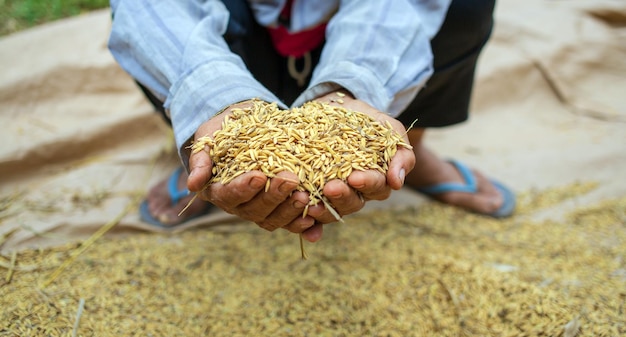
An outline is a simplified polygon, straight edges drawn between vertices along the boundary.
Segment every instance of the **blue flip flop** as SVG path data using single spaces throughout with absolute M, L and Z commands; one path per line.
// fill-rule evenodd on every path
M 168 179 L 167 187 L 169 196 L 171 200 L 172 205 L 176 205 L 183 198 L 189 195 L 190 191 L 186 188 L 178 189 L 178 182 L 183 169 L 182 167 L 177 168 Z M 184 223 L 184 222 L 176 225 L 168 225 L 161 222 L 150 214 L 147 201 L 144 200 L 140 206 L 140 216 L 143 221 L 150 224 L 158 227 L 167 228 L 173 228 L 180 225 Z M 195 216 L 188 218 L 185 222 L 202 215 L 206 214 L 208 212 L 202 212 Z
M 476 193 L 478 190 L 477 182 L 471 170 L 466 166 L 458 161 L 450 160 L 450 163 L 453 164 L 460 173 L 465 182 L 466 183 L 458 183 L 454 182 L 448 183 L 444 183 L 418 188 L 417 191 L 430 197 L 447 192 L 455 192 Z M 503 197 L 504 201 L 500 208 L 493 213 L 485 214 L 481 213 L 481 214 L 497 218 L 503 218 L 511 216 L 515 210 L 516 200 L 515 194 L 508 188 L 498 181 L 490 179 L 491 183 L 495 186 Z

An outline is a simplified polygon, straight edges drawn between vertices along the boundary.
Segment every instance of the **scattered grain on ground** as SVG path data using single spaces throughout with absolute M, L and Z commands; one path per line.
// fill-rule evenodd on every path
M 579 209 L 561 221 L 533 222 L 526 216 L 497 220 L 470 214 L 432 202 L 421 207 L 374 212 L 347 217 L 345 224 L 327 226 L 323 241 L 307 245 L 313 257 L 305 262 L 297 258 L 292 235 L 283 231 L 268 233 L 248 223 L 237 224 L 239 230 L 227 234 L 198 229 L 175 235 L 143 234 L 115 240 L 103 239 L 97 242 L 48 287 L 42 290 L 39 286 L 78 246 L 74 244 L 50 249 L 18 252 L 13 263 L 11 254 L 0 258 L 0 336 L 70 336 L 76 323 L 79 336 L 151 335 L 156 336 L 577 336 L 618 336 L 626 334 L 626 197 Z M 572 193 L 555 193 L 556 190 L 538 191 L 520 199 L 528 212 L 542 207 L 537 201 L 551 195 L 563 200 L 575 197 L 582 189 L 577 185 L 571 187 Z M 80 319 L 76 321 L 82 298 L 84 302 Z M 5 278 L 13 264 L 12 278 Z

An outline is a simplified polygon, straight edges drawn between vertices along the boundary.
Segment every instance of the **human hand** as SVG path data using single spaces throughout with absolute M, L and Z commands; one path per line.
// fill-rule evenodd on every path
M 327 182 L 324 188 L 323 193 L 338 214 L 342 216 L 356 212 L 363 208 L 366 201 L 371 200 L 383 200 L 388 198 L 393 190 L 399 190 L 403 185 L 406 174 L 413 169 L 415 162 L 415 155 L 411 149 L 400 146 L 391 161 L 386 176 L 375 170 L 361 171 L 355 170 L 347 177 L 347 183 L 337 179 Z M 355 99 L 348 91 L 340 90 L 320 97 L 315 100 L 332 105 L 339 106 L 366 114 L 383 124 L 389 122 L 394 130 L 403 137 L 404 141 L 409 144 L 405 129 L 401 122 L 381 112 L 362 101 Z M 322 205 L 309 208 L 308 214 L 315 218 L 317 230 L 321 233 L 321 225 L 337 221 L 335 216 Z
M 266 184 L 268 179 L 265 174 L 260 171 L 253 171 L 243 174 L 226 184 L 216 183 L 211 183 L 213 163 L 209 155 L 209 148 L 191 154 L 189 161 L 190 173 L 187 183 L 189 191 L 198 193 L 199 197 L 221 208 L 225 211 L 255 223 L 266 230 L 272 231 L 278 228 L 283 228 L 295 233 L 301 233 L 307 241 L 318 241 L 321 237 L 321 227 L 314 227 L 315 219 L 311 216 L 302 216 L 305 207 L 309 200 L 308 193 L 297 191 L 298 179 L 297 175 L 287 171 L 280 172 L 272 179 L 266 192 Z M 221 113 L 200 126 L 195 134 L 195 139 L 208 135 L 213 135 L 215 131 L 220 130 L 225 117 L 231 114 L 233 109 L 250 107 L 253 102 L 248 101 L 232 105 Z

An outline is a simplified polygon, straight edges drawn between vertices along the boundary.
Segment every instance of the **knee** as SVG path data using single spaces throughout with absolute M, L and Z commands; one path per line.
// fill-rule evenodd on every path
M 452 0 L 446 19 L 446 24 L 449 23 L 452 29 L 456 30 L 460 34 L 470 34 L 484 38 L 490 34 L 493 24 L 493 13 L 495 6 L 495 0 Z
M 444 22 L 438 33 L 431 42 L 431 46 L 435 57 L 435 65 L 436 69 L 445 68 L 451 64 L 455 64 L 465 59 L 471 59 L 480 51 L 489 38 L 493 24 L 493 13 L 495 0 L 453 0 L 450 6 Z

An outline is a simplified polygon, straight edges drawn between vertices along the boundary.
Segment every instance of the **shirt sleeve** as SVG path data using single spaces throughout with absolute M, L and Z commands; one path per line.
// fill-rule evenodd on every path
M 299 96 L 293 105 L 298 105 L 341 87 L 350 91 L 355 97 L 392 116 L 398 116 L 411 102 L 433 73 L 433 59 L 430 42 L 442 24 L 451 0 L 397 0 L 391 1 L 369 0 L 342 0 L 337 12 L 329 22 L 326 33 L 326 42 L 319 63 L 315 69 L 308 89 Z
M 229 15 L 223 3 L 217 0 L 204 1 L 111 0 L 113 23 L 108 45 L 111 52 L 122 68 L 138 81 L 147 87 L 160 99 L 165 102 L 164 106 L 172 121 L 176 142 L 183 161 L 187 166 L 188 155 L 184 153 L 187 143 L 200 125 L 231 104 L 253 98 L 274 102 L 279 100 L 250 74 L 240 57 L 230 51 L 223 37 L 227 27 Z

